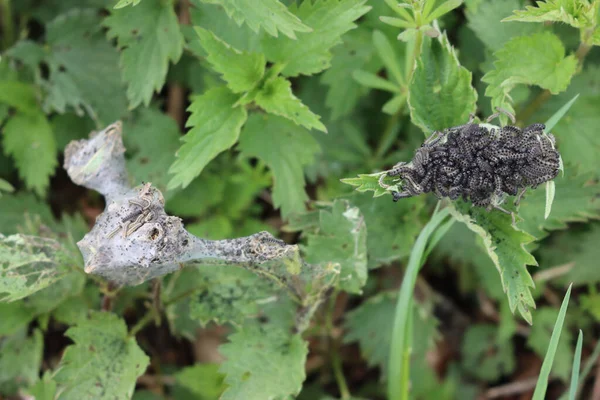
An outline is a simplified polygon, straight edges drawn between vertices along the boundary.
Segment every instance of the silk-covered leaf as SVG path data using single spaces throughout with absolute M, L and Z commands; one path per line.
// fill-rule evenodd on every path
M 542 360 L 547 353 L 552 333 L 560 310 L 550 307 L 542 307 L 535 312 L 535 324 L 531 327 L 531 331 L 527 339 L 527 346 L 532 349 Z M 554 356 L 554 362 L 552 365 L 552 375 L 557 377 L 564 381 L 568 380 L 571 370 L 571 363 L 573 351 L 573 336 L 569 329 L 563 329 L 560 336 L 559 343 Z
M 39 378 L 39 372 L 42 363 L 43 347 L 43 336 L 40 330 L 36 329 L 31 337 L 27 337 L 25 328 L 14 335 L 0 340 L 0 393 L 8 396 L 12 396 L 16 395 L 19 388 L 25 388 L 34 384 Z
M 321 82 L 328 86 L 326 101 L 327 106 L 331 109 L 331 116 L 334 120 L 351 113 L 361 97 L 367 93 L 368 89 L 360 84 L 352 78 L 354 71 L 359 70 L 375 73 L 381 68 L 381 61 L 374 56 L 375 50 L 373 46 L 370 32 L 360 27 L 347 33 L 344 37 L 344 41 L 340 46 L 335 46 L 332 50 L 333 57 L 331 61 L 331 67 L 322 75 Z
M 73 263 L 74 256 L 58 242 L 52 239 L 25 235 L 18 235 L 4 236 L 0 234 L 0 301 L 14 301 L 28 296 L 55 283 L 65 274 Z
M 568 168 L 564 177 L 555 177 L 556 191 L 551 214 L 548 219 L 544 218 L 545 192 L 543 188 L 528 191 L 520 203 L 519 215 L 524 219 L 517 224 L 520 228 L 539 239 L 546 237 L 549 231 L 566 228 L 568 222 L 586 222 L 592 219 L 600 218 L 600 189 L 599 184 L 593 181 L 593 176 L 589 174 L 575 174 L 575 168 Z
M 58 17 L 46 26 L 46 33 L 48 52 L 46 59 L 50 72 L 48 81 L 44 81 L 43 86 L 47 92 L 44 105 L 47 111 L 53 110 L 63 114 L 68 108 L 72 108 L 79 114 L 86 112 L 100 125 L 109 124 L 123 116 L 127 109 L 127 100 L 118 65 L 118 52 L 105 38 L 97 11 L 74 9 Z
M 255 103 L 269 113 L 289 119 L 295 123 L 309 129 L 316 129 L 324 132 L 328 132 L 326 128 L 320 120 L 319 116 L 315 114 L 292 93 L 290 81 L 282 77 L 277 77 L 266 82 L 263 87 L 259 90 L 254 99 Z
M 500 107 L 513 112 L 511 91 L 517 84 L 536 85 L 555 94 L 566 90 L 577 67 L 577 58 L 573 55 L 565 56 L 565 48 L 558 36 L 549 32 L 544 32 L 528 36 L 515 37 L 503 45 L 501 49 L 494 53 L 495 60 L 494 69 L 485 74 L 482 79 L 488 86 L 485 93 L 492 101 L 492 107 Z
M 211 32 L 199 27 L 195 27 L 196 32 L 200 39 L 200 44 L 208 55 L 207 60 L 212 66 L 214 70 L 221 74 L 230 89 L 234 92 L 238 93 L 248 91 L 260 82 L 265 72 L 265 60 L 264 55 L 257 53 L 240 52 L 216 36 Z
M 316 233 L 307 234 L 307 243 L 303 248 L 307 262 L 314 264 L 336 263 L 340 265 L 340 276 L 338 287 L 347 292 L 360 294 L 367 279 L 367 231 L 363 217 L 357 207 L 353 207 L 345 200 L 336 200 L 330 210 L 325 209 L 319 211 L 319 227 Z
M 168 201 L 169 193 L 165 193 L 169 177 L 166 173 L 175 159 L 174 155 L 179 146 L 181 136 L 177 124 L 173 119 L 154 108 L 141 108 L 138 112 L 133 114 L 131 118 L 124 123 L 124 142 L 127 149 L 127 154 L 133 154 L 133 157 L 127 160 L 128 169 L 135 182 L 142 182 L 149 181 L 163 192 Z
M 291 39 L 296 39 L 296 32 L 310 32 L 312 29 L 301 22 L 300 18 L 292 13 L 278 0 L 201 0 L 207 3 L 217 4 L 221 4 L 229 16 L 239 25 L 245 22 L 255 33 L 261 29 L 265 31 L 271 36 L 278 37 L 279 31 Z
M 291 335 L 284 330 L 272 327 L 265 328 L 258 326 L 249 326 L 229 336 L 229 342 L 219 347 L 219 352 L 227 358 L 218 371 L 225 375 L 225 383 L 227 387 L 220 400 L 248 400 L 285 399 L 293 397 L 299 393 L 305 378 L 305 363 L 308 350 L 307 345 L 299 334 Z
M 276 208 L 281 208 L 281 212 L 284 218 L 293 213 L 305 211 L 305 203 L 308 199 L 305 189 L 305 181 L 303 167 L 312 163 L 316 154 L 320 149 L 318 144 L 308 131 L 281 117 L 265 114 L 252 114 L 245 125 L 240 138 L 239 148 L 244 156 L 251 157 L 257 157 L 266 163 L 274 175 L 273 195 L 273 203 Z
M 508 298 L 510 309 L 514 313 L 516 309 L 527 322 L 532 323 L 531 308 L 535 308 L 535 303 L 530 288 L 535 286 L 532 278 L 526 266 L 531 265 L 537 265 L 535 258 L 523 247 L 535 239 L 529 234 L 513 226 L 511 216 L 496 210 L 489 212 L 480 207 L 474 207 L 467 203 L 459 201 L 454 203 L 451 211 L 455 218 L 465 224 L 482 238 L 488 254 L 494 263 L 499 273 L 503 288 Z
M 515 37 L 520 36 L 527 36 L 539 32 L 544 28 L 541 25 L 521 23 L 517 22 L 502 22 L 501 18 L 509 16 L 512 12 L 520 7 L 522 3 L 518 0 L 506 0 L 502 1 L 483 1 L 474 8 L 467 5 L 466 11 L 466 15 L 468 22 L 468 26 L 485 45 L 489 49 L 493 51 L 499 50 L 506 42 Z
M 370 268 L 374 268 L 409 256 L 414 242 L 422 227 L 420 212 L 425 205 L 425 197 L 421 196 L 403 200 L 395 203 L 388 197 L 376 199 L 367 194 L 355 193 L 348 197 L 351 203 L 359 208 L 364 217 L 368 232 L 367 236 L 368 258 Z
M 409 86 L 408 102 L 412 121 L 427 134 L 435 130 L 442 130 L 449 127 L 461 125 L 469 119 L 469 115 L 475 112 L 477 97 L 477 93 L 471 85 L 472 74 L 468 70 L 461 66 L 455 53 L 446 36 L 442 35 L 437 39 L 426 38 L 423 42 L 422 53 L 416 64 L 416 68 Z
M 3 130 L 3 143 L 5 153 L 13 157 L 20 175 L 28 188 L 33 190 L 42 197 L 49 185 L 50 178 L 57 166 L 56 145 L 51 127 L 44 115 L 40 112 L 35 114 L 18 113 L 9 119 Z
M 195 177 L 199 175 L 207 164 L 220 153 L 228 149 L 237 142 L 241 128 L 247 118 L 247 110 L 243 107 L 233 107 L 239 97 L 224 87 L 217 87 L 210 90 L 202 95 L 195 98 L 187 110 L 192 113 L 186 123 L 186 127 L 191 127 L 190 131 L 181 139 L 184 143 L 177 152 L 177 158 L 168 171 L 173 175 L 168 185 L 169 190 L 180 186 L 185 188 Z
M 526 6 L 524 10 L 515 10 L 513 15 L 503 20 L 504 21 L 543 22 L 549 21 L 566 23 L 576 28 L 586 28 L 594 25 L 595 7 L 597 7 L 594 3 L 587 0 L 547 0 L 545 1 L 536 1 L 536 6 Z
M 514 370 L 516 366 L 516 362 L 514 354 L 514 346 L 511 340 L 500 340 L 497 336 L 497 329 L 495 326 L 486 324 L 476 324 L 470 326 L 463 337 L 462 348 L 463 365 L 466 371 L 473 376 L 486 381 L 495 381 L 502 377 L 511 374 Z
M 299 7 L 295 4 L 288 9 L 313 30 L 306 33 L 299 33 L 296 40 L 282 37 L 278 38 L 266 37 L 262 42 L 265 55 L 269 61 L 285 64 L 282 74 L 286 76 L 311 75 L 327 69 L 330 65 L 332 56 L 331 48 L 341 43 L 341 36 L 348 31 L 356 27 L 355 21 L 369 11 L 370 7 L 365 5 L 368 0 L 317 0 L 313 1 L 304 1 Z
M 71 400 L 86 398 L 95 399 L 130 399 L 135 388 L 137 378 L 144 372 L 149 363 L 149 359 L 137 344 L 135 338 L 128 336 L 127 327 L 124 321 L 117 316 L 108 312 L 91 312 L 89 319 L 83 320 L 76 326 L 69 329 L 65 334 L 76 343 L 66 348 L 55 376 L 62 399 Z
M 121 67 L 123 79 L 128 84 L 127 95 L 131 109 L 141 104 L 148 106 L 154 92 L 159 92 L 165 83 L 169 62 L 176 63 L 182 55 L 184 42 L 172 1 L 154 0 L 146 0 L 136 7 L 119 8 L 111 11 L 111 15 L 102 22 L 108 29 L 108 38 L 117 38 L 118 46 L 121 50 Z

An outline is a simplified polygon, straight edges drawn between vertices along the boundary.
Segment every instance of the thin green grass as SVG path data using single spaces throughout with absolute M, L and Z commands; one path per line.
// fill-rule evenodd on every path
M 450 213 L 447 208 L 435 213 L 420 233 L 411 252 L 403 281 L 400 290 L 396 307 L 389 361 L 389 372 L 387 390 L 388 400 L 408 400 L 410 369 L 409 361 L 411 342 L 411 334 L 409 330 L 412 325 L 411 320 L 412 300 L 414 288 L 419 270 L 424 260 L 424 256 L 429 239 Z M 450 225 L 446 223 L 441 230 L 444 234 L 449 229 Z M 433 237 L 435 243 L 441 239 L 440 234 Z
M 539 377 L 534 391 L 533 400 L 543 400 L 545 397 L 549 378 L 553 362 L 562 330 L 572 287 L 571 283 L 563 300 L 551 337 L 550 343 L 542 365 Z
M 574 357 L 572 371 L 569 394 L 569 400 L 575 400 L 578 389 L 579 379 L 579 374 L 581 357 L 583 336 L 581 329 L 579 333 L 575 352 Z

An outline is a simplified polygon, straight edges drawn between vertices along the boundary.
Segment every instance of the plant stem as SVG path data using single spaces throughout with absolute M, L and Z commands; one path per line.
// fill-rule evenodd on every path
M 2 49 L 5 50 L 11 46 L 14 41 L 14 32 L 12 20 L 12 15 L 11 0 L 0 0 L 0 12 L 2 15 L 2 22 L 1 20 L 3 37 L 2 44 Z
M 335 290 L 333 294 L 331 295 L 325 323 L 329 335 L 327 335 L 332 342 L 332 346 L 330 346 L 331 363 L 333 371 L 340 393 L 342 400 L 350 399 L 351 396 L 343 373 L 341 360 L 339 356 L 339 340 L 335 338 L 333 332 L 334 326 L 333 316 L 335 309 L 336 300 L 338 296 L 339 290 Z

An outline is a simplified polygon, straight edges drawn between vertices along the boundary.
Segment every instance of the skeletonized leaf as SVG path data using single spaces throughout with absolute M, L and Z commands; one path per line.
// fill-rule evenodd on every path
M 83 320 L 76 326 L 69 329 L 65 334 L 76 343 L 66 348 L 55 377 L 61 392 L 61 399 L 71 400 L 80 400 L 84 398 L 103 400 L 114 399 L 130 399 L 134 391 L 137 377 L 143 373 L 149 363 L 149 359 L 137 344 L 135 338 L 128 336 L 125 322 L 120 318 L 108 312 L 91 312 L 90 318 Z
M 280 208 L 284 218 L 295 212 L 301 212 L 305 210 L 305 202 L 309 199 L 304 189 L 305 181 L 303 167 L 313 162 L 316 153 L 320 150 L 318 144 L 308 131 L 283 118 L 266 114 L 252 114 L 244 128 L 240 138 L 239 148 L 244 156 L 256 157 L 262 160 L 268 165 L 274 176 L 273 197 L 274 207 Z
M 236 143 L 242 126 L 246 122 L 247 112 L 244 107 L 234 107 L 238 97 L 228 89 L 224 87 L 218 87 L 210 90 L 194 99 L 188 110 L 192 113 L 185 125 L 192 128 L 182 139 L 184 143 L 176 154 L 177 158 L 168 171 L 173 175 L 168 185 L 169 190 L 180 186 L 185 188 L 195 177 L 199 175 L 207 164 L 220 153 L 228 149 Z
M 355 21 L 371 9 L 365 5 L 366 0 L 317 0 L 315 1 L 305 1 L 299 6 L 293 5 L 288 9 L 313 30 L 307 33 L 301 33 L 296 40 L 289 38 L 279 38 L 265 37 L 262 42 L 265 54 L 269 61 L 285 64 L 282 74 L 286 76 L 310 75 L 315 74 L 329 67 L 332 55 L 330 49 L 341 42 L 341 36 L 346 32 L 356 27 Z
M 458 59 L 445 34 L 436 39 L 424 38 L 421 57 L 417 61 L 417 65 L 410 83 L 408 101 L 412 121 L 427 134 L 435 130 L 442 130 L 449 127 L 461 125 L 469 119 L 469 114 L 475 112 L 477 97 L 477 93 L 471 85 L 472 74 L 459 63 Z
M 117 38 L 119 47 L 121 51 L 121 66 L 123 78 L 128 84 L 127 96 L 129 100 L 130 108 L 134 108 L 141 104 L 148 106 L 154 92 L 160 91 L 165 82 L 169 61 L 176 63 L 179 59 L 183 51 L 184 40 L 179 27 L 179 23 L 171 1 L 151 0 L 146 0 L 137 7 L 120 8 L 112 11 L 111 15 L 104 20 L 103 24 L 108 27 L 108 38 Z
M 302 23 L 300 19 L 289 11 L 284 4 L 280 3 L 279 0 L 201 0 L 207 3 L 216 4 L 221 4 L 225 9 L 228 15 L 240 25 L 244 22 L 255 32 L 258 32 L 261 28 L 271 36 L 278 37 L 278 31 L 292 39 L 296 39 L 296 32 L 310 32 L 311 28 Z
M 523 247 L 528 243 L 532 242 L 535 238 L 529 234 L 517 228 L 512 225 L 511 216 L 495 210 L 490 212 L 483 208 L 475 207 L 462 201 L 455 201 L 451 210 L 456 219 L 464 223 L 482 238 L 487 251 L 499 272 L 504 290 L 508 298 L 510 308 L 513 313 L 518 309 L 523 318 L 532 325 L 531 308 L 535 308 L 535 303 L 530 290 L 534 285 L 533 280 L 525 265 L 537 265 L 537 260 Z

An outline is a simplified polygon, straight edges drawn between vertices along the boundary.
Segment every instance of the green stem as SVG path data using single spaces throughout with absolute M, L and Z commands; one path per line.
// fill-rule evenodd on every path
M 374 161 L 381 160 L 384 155 L 389 149 L 393 142 L 395 138 L 395 134 L 398 128 L 398 123 L 404 107 L 403 106 L 398 109 L 398 111 L 389 118 L 374 156 Z
M 2 15 L 2 34 L 3 32 L 2 49 L 4 50 L 8 49 L 14 41 L 14 29 L 12 21 L 12 15 L 11 0 L 0 0 L 0 12 Z
M 334 338 L 333 335 L 334 326 L 333 316 L 335 309 L 335 305 L 339 290 L 336 289 L 335 292 L 331 295 L 325 323 L 328 333 L 328 337 L 332 342 L 332 346 L 330 346 L 330 352 L 332 368 L 340 393 L 342 400 L 350 399 L 351 395 L 343 372 L 341 359 L 339 355 L 339 340 Z

